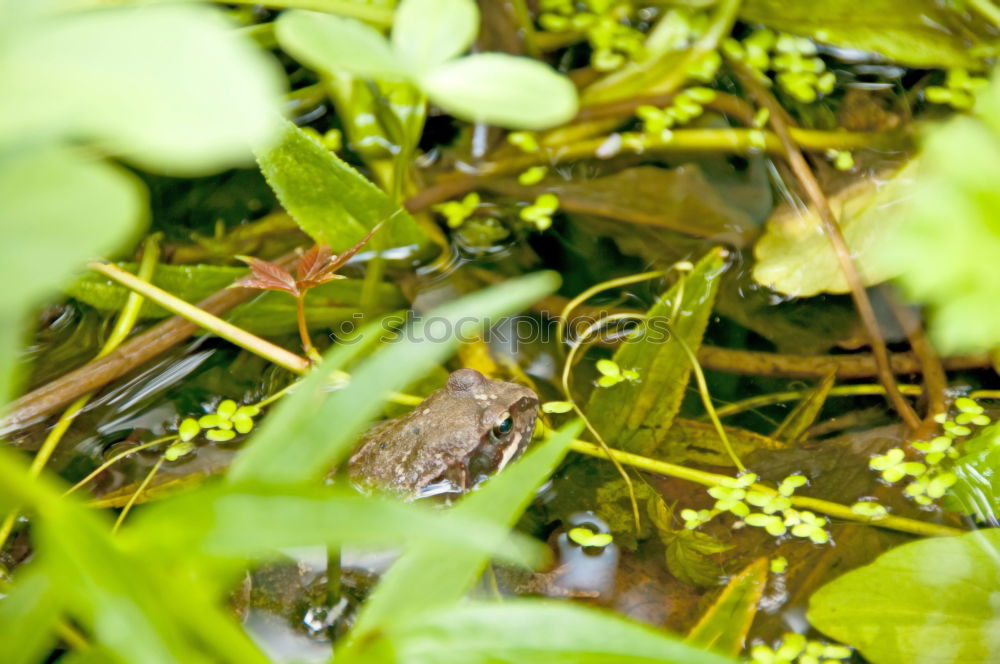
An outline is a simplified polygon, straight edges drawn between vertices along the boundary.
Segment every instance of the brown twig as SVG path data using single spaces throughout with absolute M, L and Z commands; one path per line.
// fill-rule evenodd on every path
M 154 326 L 124 343 L 115 351 L 100 359 L 95 360 L 48 383 L 19 398 L 11 404 L 8 413 L 0 422 L 0 433 L 8 433 L 29 425 L 82 395 L 102 387 L 171 348 L 196 332 L 200 328 L 184 319 L 174 316 Z M 254 289 L 226 288 L 201 301 L 197 306 L 213 315 L 220 315 L 258 294 Z M 299 255 L 292 253 L 284 256 L 276 262 L 284 266 L 291 266 Z
M 946 391 L 947 387 L 947 377 L 941 361 L 926 336 L 921 322 L 912 310 L 905 306 L 891 290 L 886 288 L 887 300 L 895 317 L 900 324 L 921 367 L 927 400 L 927 410 L 920 426 L 914 433 L 914 438 L 919 440 L 927 436 L 938 427 L 933 417 L 947 411 Z
M 838 223 L 826 198 L 797 143 L 793 139 L 786 124 L 784 110 L 774 96 L 761 85 L 741 62 L 730 59 L 730 64 L 742 83 L 759 103 L 770 112 L 769 125 L 782 144 L 785 158 L 806 194 L 816 208 L 831 246 L 850 289 L 852 298 L 867 334 L 878 368 L 878 378 L 885 388 L 888 400 L 912 432 L 920 428 L 921 420 L 897 388 L 891 369 L 888 351 L 880 332 L 875 314 Z

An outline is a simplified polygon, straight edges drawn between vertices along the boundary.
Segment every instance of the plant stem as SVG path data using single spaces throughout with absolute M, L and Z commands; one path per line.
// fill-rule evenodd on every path
M 301 292 L 295 296 L 297 317 L 297 324 L 301 342 L 305 356 L 314 363 L 320 362 L 322 358 L 313 346 L 309 332 L 305 315 L 305 307 L 304 303 L 305 293 Z
M 793 495 L 790 499 L 793 506 L 822 513 L 833 517 L 922 536 L 950 536 L 962 534 L 966 531 L 956 528 L 900 517 L 889 516 L 874 520 L 855 513 L 847 506 L 819 499 Z M 720 486 L 724 480 L 733 480 L 730 476 L 702 471 L 617 450 L 611 448 L 610 453 L 619 463 L 660 475 L 672 477 L 711 487 Z M 569 447 L 573 451 L 597 458 L 608 458 L 609 452 L 587 441 L 574 440 Z M 749 488 L 771 495 L 776 495 L 778 491 L 766 485 L 756 484 Z
M 160 457 L 131 496 L 119 514 L 112 528 L 111 533 L 117 532 L 132 507 L 144 491 L 160 468 L 165 460 L 165 455 L 161 455 Z
M 84 478 L 67 490 L 63 495 L 69 495 L 84 486 L 101 473 L 122 459 L 132 454 L 168 441 L 176 440 L 179 436 L 173 435 L 159 438 L 125 450 L 115 455 L 96 468 Z
M 133 291 L 141 294 L 162 307 L 211 332 L 296 374 L 304 374 L 309 370 L 310 364 L 308 360 L 225 321 L 119 268 L 115 265 L 93 262 L 88 265 L 89 268 L 106 276 Z
M 717 408 L 715 413 L 720 417 L 727 417 L 744 411 L 788 401 L 803 399 L 809 392 L 803 391 L 789 391 L 760 395 L 746 399 Z M 885 387 L 880 385 L 857 385 L 833 387 L 828 393 L 828 397 L 849 396 L 885 396 Z M 899 385 L 900 392 L 912 396 L 920 396 L 923 392 L 922 387 L 915 385 Z

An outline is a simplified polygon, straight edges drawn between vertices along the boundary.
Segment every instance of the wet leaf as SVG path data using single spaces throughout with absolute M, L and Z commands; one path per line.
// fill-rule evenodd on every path
M 641 382 L 624 382 L 612 389 L 593 390 L 585 412 L 610 445 L 641 455 L 649 455 L 669 429 L 685 392 L 690 371 L 690 363 L 685 352 L 672 338 L 672 334 L 680 334 L 690 349 L 696 353 L 710 313 L 717 285 L 724 268 L 724 251 L 716 249 L 704 256 L 684 280 L 683 295 L 678 307 L 675 303 L 682 289 L 676 284 L 660 297 L 659 302 L 649 310 L 646 331 L 640 339 L 623 343 L 612 357 L 619 366 L 633 368 L 643 377 Z M 677 320 L 671 320 L 675 306 L 680 315 Z M 663 324 L 669 322 L 670 332 Z
M 89 259 L 117 248 L 139 230 L 138 226 L 145 216 L 145 193 L 137 179 L 122 169 L 91 159 L 76 151 L 65 148 L 52 147 L 30 152 L 0 153 L 0 219 L 4 220 L 4 240 L 0 245 L 0 273 L 5 283 L 18 285 L 3 289 L 0 302 L 0 396 L 6 396 L 15 352 L 28 310 L 67 281 L 72 271 Z
M 679 580 L 697 586 L 713 586 L 718 584 L 725 570 L 719 562 L 713 560 L 707 556 L 726 551 L 733 547 L 701 531 L 683 528 L 670 531 L 661 535 L 666 545 L 666 565 L 671 574 Z
M 472 122 L 482 122 L 512 129 L 544 129 L 564 123 L 573 117 L 577 110 L 577 92 L 571 81 L 540 61 L 497 53 L 480 53 L 447 62 L 433 69 L 421 78 L 421 84 L 429 99 L 459 118 Z
M 963 455 L 957 459 L 951 469 L 956 475 L 958 479 L 948 492 L 942 504 L 950 509 L 971 515 L 979 521 L 993 525 L 1000 523 L 1000 475 L 995 470 L 1000 467 L 1000 425 L 995 424 L 985 428 L 964 442 L 962 447 Z
M 487 555 L 469 551 L 453 551 L 447 546 L 431 543 L 415 549 L 402 557 L 382 579 L 358 617 L 355 635 L 377 632 L 396 622 L 440 606 L 445 606 L 463 597 L 479 578 L 488 560 Z M 537 487 L 552 473 L 563 457 L 572 439 L 579 435 L 583 424 L 577 421 L 567 425 L 536 446 L 521 459 L 490 480 L 477 491 L 464 498 L 452 511 L 456 518 L 474 520 L 481 523 L 512 527 L 534 496 Z
M 869 660 L 878 664 L 946 662 L 983 663 L 996 661 L 1000 653 L 1000 630 L 995 615 L 995 598 L 1000 590 L 1000 568 L 997 563 L 1000 530 L 987 529 L 952 537 L 932 538 L 900 546 L 882 555 L 870 564 L 847 573 L 817 591 L 810 600 L 808 614 L 811 623 L 830 637 L 855 647 Z
M 676 463 L 695 463 L 719 466 L 732 466 L 732 461 L 712 423 L 684 418 L 675 418 L 672 426 L 658 443 L 655 453 L 656 457 Z M 788 448 L 781 441 L 737 427 L 725 426 L 724 430 L 737 455 L 742 459 L 756 450 L 780 450 Z
M 306 233 L 318 243 L 327 244 L 335 253 L 347 250 L 360 240 L 379 222 L 386 222 L 386 226 L 380 234 L 384 247 L 416 249 L 427 241 L 411 216 L 383 192 L 333 153 L 312 140 L 292 123 L 285 123 L 281 143 L 274 148 L 257 152 L 261 169 L 282 205 Z
M 740 7 L 740 18 L 753 23 L 760 23 L 780 31 L 811 37 L 820 42 L 843 48 L 872 51 L 900 64 L 918 67 L 976 67 L 979 63 L 969 55 L 969 45 L 964 38 L 947 27 L 955 24 L 956 15 L 932 0 L 825 0 L 810 2 L 787 2 L 780 0 L 746 0 Z
M 751 625 L 757 613 L 757 605 L 763 594 L 768 576 L 768 558 L 758 558 L 730 580 L 722 592 L 705 612 L 689 633 L 687 640 L 690 644 L 736 656 L 742 651 Z
M 0 138 L 18 140 L 24 136 L 89 140 L 147 170 L 180 175 L 205 174 L 240 162 L 251 163 L 250 145 L 266 145 L 278 136 L 284 80 L 276 61 L 243 38 L 215 9 L 191 4 L 157 4 L 143 7 L 103 7 L 98 11 L 76 11 L 31 24 L 6 43 L 0 62 L 0 86 L 7 101 L 0 112 Z M 59 104 L 51 103 L 52 90 L 59 90 Z
M 754 279 L 759 283 L 786 295 L 808 297 L 824 292 L 845 294 L 849 289 L 818 215 L 811 206 L 806 212 L 784 206 L 769 219 L 764 235 L 758 240 L 754 250 L 757 261 L 753 271 Z M 874 285 L 897 275 L 899 271 L 879 256 L 893 240 L 896 229 L 904 223 L 908 197 L 914 192 L 912 188 L 917 169 L 917 161 L 912 161 L 891 177 L 877 176 L 866 178 L 830 197 L 831 208 L 838 220 L 856 266 L 865 285 Z
M 538 600 L 509 600 L 502 603 L 468 602 L 438 611 L 413 614 L 412 619 L 387 632 L 386 636 L 399 660 L 414 664 L 433 663 L 445 661 L 460 663 L 507 661 L 523 664 L 558 662 L 565 664 L 602 664 L 612 661 L 634 664 L 733 664 L 733 660 L 685 644 L 669 633 L 623 619 L 613 614 L 565 602 Z
M 612 175 L 588 180 L 564 182 L 560 180 L 531 187 L 525 187 L 506 181 L 485 184 L 489 189 L 512 196 L 529 199 L 549 191 L 558 197 L 560 209 L 565 212 L 595 215 L 652 228 L 664 228 L 696 237 L 704 237 L 736 246 L 745 246 L 757 230 L 747 213 L 727 204 L 697 166 L 688 164 L 671 169 L 648 166 L 637 166 Z

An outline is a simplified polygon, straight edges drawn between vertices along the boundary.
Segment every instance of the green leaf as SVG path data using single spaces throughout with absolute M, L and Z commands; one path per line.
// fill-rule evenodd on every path
M 148 506 L 120 533 L 126 547 L 145 550 L 154 557 L 177 560 L 186 556 L 204 565 L 199 556 L 236 562 L 238 568 L 245 560 L 272 556 L 280 549 L 321 545 L 336 546 L 347 544 L 383 546 L 432 540 L 458 555 L 472 553 L 487 558 L 494 555 L 522 564 L 536 556 L 526 556 L 522 546 L 530 541 L 522 536 L 511 543 L 509 529 L 463 516 L 446 517 L 438 510 L 418 505 L 364 496 L 344 487 L 232 484 L 194 492 Z
M 544 129 L 562 124 L 572 118 L 577 110 L 577 92 L 571 81 L 537 60 L 496 53 L 480 53 L 445 63 L 430 71 L 419 80 L 429 99 L 457 117 L 472 122 L 482 122 L 512 129 Z
M 277 146 L 257 153 L 261 169 L 282 205 L 305 232 L 317 242 L 325 243 L 338 253 L 354 245 L 379 222 L 386 221 L 386 226 L 374 241 L 381 242 L 383 247 L 404 247 L 412 250 L 426 242 L 426 238 L 409 213 L 332 152 L 312 140 L 292 123 L 285 123 L 281 141 Z
M 708 253 L 683 280 L 683 296 L 679 306 L 674 305 L 682 290 L 677 284 L 670 288 L 647 313 L 647 323 L 641 338 L 623 343 L 615 353 L 613 359 L 618 366 L 636 369 L 643 378 L 640 383 L 623 382 L 611 390 L 593 390 L 585 412 L 611 446 L 642 455 L 650 454 L 669 429 L 685 392 L 691 366 L 686 353 L 671 336 L 678 333 L 693 352 L 697 352 L 712 306 L 719 279 L 724 270 L 724 251 L 717 249 Z M 671 320 L 675 306 L 680 315 L 679 319 Z
M 274 60 L 237 33 L 217 10 L 196 5 L 149 5 L 76 12 L 35 22 L 9 42 L 0 56 L 0 85 L 6 101 L 0 112 L 0 141 L 22 141 L 27 136 L 93 140 L 102 148 L 149 170 L 189 175 L 201 174 L 251 160 L 250 146 L 267 144 L 278 135 L 284 79 Z M 51 103 L 53 91 L 58 90 L 59 103 Z
M 762 24 L 780 31 L 811 37 L 820 42 L 843 48 L 872 51 L 898 63 L 918 67 L 977 67 L 977 61 L 969 55 L 968 45 L 962 35 L 950 30 L 947 26 L 955 25 L 958 15 L 943 8 L 933 0 L 823 0 L 808 2 L 789 2 L 782 0 L 746 0 L 740 7 L 740 17 L 745 21 Z
M 355 624 L 355 636 L 379 631 L 391 623 L 439 606 L 445 606 L 463 597 L 480 576 L 489 557 L 472 551 L 454 551 L 440 544 L 430 543 L 405 554 L 381 580 L 374 593 L 365 604 Z M 452 517 L 511 527 L 534 497 L 536 488 L 552 473 L 563 457 L 570 443 L 582 431 L 582 422 L 574 421 L 561 429 L 489 481 L 474 493 L 467 496 L 452 510 Z
M 231 481 L 292 482 L 320 478 L 345 455 L 369 422 L 378 414 L 387 395 L 400 390 L 424 375 L 449 355 L 458 344 L 457 336 L 466 335 L 481 325 L 482 321 L 515 312 L 555 289 L 559 278 L 552 272 L 542 272 L 511 280 L 452 302 L 428 313 L 406 329 L 399 339 L 389 344 L 352 370 L 350 388 L 330 393 L 326 379 L 386 333 L 381 326 L 369 326 L 361 342 L 333 347 L 323 362 L 293 395 L 283 400 L 262 425 L 259 432 L 235 460 L 229 471 Z
M 809 297 L 823 292 L 848 293 L 849 288 L 818 214 L 812 206 L 804 214 L 801 209 L 785 207 L 769 219 L 764 235 L 758 240 L 754 252 L 757 259 L 752 276 L 759 283 L 779 292 L 796 297 Z M 865 285 L 875 285 L 897 275 L 900 271 L 880 256 L 888 249 L 896 230 L 907 222 L 908 199 L 912 195 L 918 165 L 915 159 L 889 178 L 872 176 L 852 185 L 830 198 L 831 207 L 840 224 L 846 242 Z
M 467 602 L 434 612 L 417 612 L 411 621 L 388 630 L 386 635 L 399 661 L 415 664 L 446 662 L 458 664 L 501 661 L 522 664 L 558 662 L 562 664 L 604 664 L 608 662 L 696 664 L 733 664 L 733 660 L 686 644 L 668 633 L 626 620 L 613 614 L 569 603 L 549 600 L 514 600 L 501 603 Z
M 808 617 L 811 623 L 830 637 L 855 647 L 870 661 L 880 664 L 917 664 L 931 662 L 961 662 L 968 664 L 995 662 L 1000 655 L 1000 627 L 996 615 L 996 598 L 1000 592 L 1000 568 L 997 561 L 997 550 L 1000 545 L 1000 530 L 986 529 L 954 537 L 932 538 L 903 545 L 883 554 L 871 564 L 849 572 L 817 591 L 810 599 Z
M 479 26 L 479 10 L 474 0 L 402 0 L 396 10 L 391 37 L 393 46 L 401 59 L 415 76 L 419 77 L 439 65 L 465 52 L 475 39 Z
M 407 70 L 393 51 L 384 36 L 376 29 L 357 20 L 334 15 L 301 10 L 290 10 L 282 13 L 275 22 L 275 33 L 279 43 L 283 49 L 305 65 L 322 72 L 346 72 L 366 78 L 397 79 L 406 78 Z
M 122 169 L 94 160 L 68 148 L 51 147 L 37 151 L 0 153 L 0 219 L 4 220 L 5 235 L 0 247 L 0 278 L 9 285 L 0 295 L 2 342 L 0 349 L 0 380 L 5 390 L 27 310 L 62 285 L 73 270 L 89 259 L 114 249 L 130 238 L 145 215 L 145 192 L 136 178 Z
M 759 558 L 730 580 L 726 587 L 689 632 L 687 642 L 700 647 L 709 648 L 736 656 L 742 650 L 749 630 L 757 613 L 757 607 L 767 583 L 768 573 L 768 558 Z
M 666 546 L 666 565 L 671 574 L 683 582 L 698 586 L 712 586 L 717 585 L 724 571 L 721 565 L 707 556 L 725 551 L 732 547 L 707 534 L 700 531 L 683 528 L 663 535 Z
M 955 462 L 951 469 L 956 475 L 958 479 L 950 489 L 943 503 L 945 507 L 970 515 L 982 522 L 995 523 L 1000 513 L 1000 475 L 995 469 L 1000 468 L 1000 425 L 995 424 L 983 429 L 974 436 L 965 441 L 962 447 L 963 453 Z
M 0 660 L 6 664 L 34 664 L 44 660 L 55 644 L 54 629 L 64 609 L 60 594 L 41 565 L 26 565 L 18 570 L 16 582 L 12 587 L 3 587 L 4 596 L 0 601 Z

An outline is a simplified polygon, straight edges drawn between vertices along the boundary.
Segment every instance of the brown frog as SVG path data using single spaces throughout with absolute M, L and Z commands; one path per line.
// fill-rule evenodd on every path
M 445 494 L 460 494 L 468 491 L 505 466 L 524 451 L 532 438 L 539 398 L 531 389 L 511 383 L 490 380 L 473 369 L 461 369 L 451 374 L 445 387 L 427 397 L 420 405 L 404 416 L 377 424 L 367 433 L 349 462 L 349 474 L 356 483 L 377 486 L 413 499 Z

